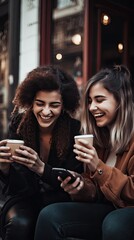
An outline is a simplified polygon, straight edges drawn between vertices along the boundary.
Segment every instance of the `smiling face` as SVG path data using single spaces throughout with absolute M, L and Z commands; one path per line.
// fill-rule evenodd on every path
M 33 104 L 33 112 L 37 120 L 41 130 L 46 130 L 46 129 L 51 131 L 56 121 L 60 115 L 63 107 L 61 94 L 57 91 L 48 92 L 46 91 L 39 91 L 38 93 L 37 91 Z
M 110 126 L 113 122 L 116 116 L 118 105 L 117 101 L 112 93 L 105 89 L 101 83 L 96 83 L 90 88 L 89 93 L 89 110 L 95 119 L 96 123 L 98 127 L 102 127 L 106 126 L 110 127 Z

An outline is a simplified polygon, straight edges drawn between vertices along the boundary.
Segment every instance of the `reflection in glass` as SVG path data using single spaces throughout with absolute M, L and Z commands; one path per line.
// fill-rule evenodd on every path
M 118 43 L 118 52 L 121 53 L 123 52 L 123 48 L 124 48 L 122 43 Z
M 82 72 L 83 66 L 83 48 L 84 16 L 84 0 L 70 1 L 66 1 L 60 0 L 62 1 L 57 1 L 57 4 L 53 10 L 53 34 L 52 43 L 53 47 L 52 58 L 52 62 L 59 65 L 73 76 L 75 79 L 79 89 L 83 88 L 82 87 L 83 81 L 83 70 Z
M 101 24 L 101 67 L 108 66 L 108 65 L 110 66 L 114 64 L 121 64 L 123 60 L 122 59 L 122 55 L 118 48 L 118 43 L 122 43 L 123 41 L 123 33 L 124 21 L 123 17 L 120 16 L 120 18 L 115 14 L 111 15 L 111 20 L 110 24 L 107 25 Z M 109 14 L 105 14 L 108 16 L 109 16 Z
M 106 25 L 110 24 L 111 20 L 110 16 L 108 14 L 102 13 L 102 15 L 101 20 L 102 24 L 108 26 Z
M 2 22 L 4 22 L 2 26 L 2 24 L 1 23 L 0 34 L 0 117 L 1 121 L 0 122 L 0 139 L 4 138 L 5 135 L 7 130 L 7 108 L 8 90 L 8 53 L 7 49 L 8 41 L 8 23 L 6 20 L 5 23 L 2 18 L 1 21 Z
M 80 45 L 81 43 L 81 35 L 80 34 L 76 34 L 72 36 L 72 42 L 76 45 Z

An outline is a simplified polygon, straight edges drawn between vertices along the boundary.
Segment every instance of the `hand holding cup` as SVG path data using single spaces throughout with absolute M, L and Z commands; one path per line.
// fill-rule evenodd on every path
M 8 139 L 7 138 L 7 142 L 6 146 L 10 147 L 10 151 L 12 155 L 18 155 L 15 150 L 18 149 L 20 149 L 18 148 L 22 145 L 24 145 L 24 141 L 22 140 Z
M 93 134 L 86 134 L 84 135 L 78 135 L 74 137 L 76 145 L 77 144 L 81 144 L 79 141 L 79 140 L 84 139 L 88 141 L 88 144 L 89 142 L 92 146 L 93 144 Z

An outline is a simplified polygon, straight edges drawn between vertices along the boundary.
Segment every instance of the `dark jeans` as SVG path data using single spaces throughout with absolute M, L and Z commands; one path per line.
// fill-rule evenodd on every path
M 56 204 L 52 204 L 44 208 L 40 213 L 38 217 L 35 234 L 35 240 L 65 240 L 69 239 L 96 240 L 134 240 L 134 208 L 127 208 L 115 210 L 115 208 L 111 205 L 102 204 L 86 203 L 58 203 Z

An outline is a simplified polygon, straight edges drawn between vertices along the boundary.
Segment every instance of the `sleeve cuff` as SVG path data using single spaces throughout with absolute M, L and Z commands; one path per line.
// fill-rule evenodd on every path
M 42 180 L 46 182 L 50 182 L 52 171 L 52 167 L 46 163 L 45 166 L 43 175 L 41 177 Z
M 100 160 L 96 170 L 94 173 L 90 173 L 90 178 L 96 181 L 97 182 L 99 182 L 99 185 L 103 185 L 110 176 L 112 172 L 112 168 L 108 166 L 103 162 Z

